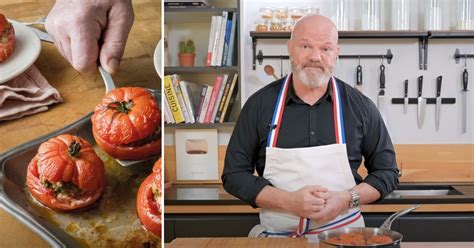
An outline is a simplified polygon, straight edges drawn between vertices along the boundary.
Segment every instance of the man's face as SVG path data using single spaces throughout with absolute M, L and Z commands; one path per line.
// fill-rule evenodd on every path
M 301 32 L 296 33 L 292 40 L 289 41 L 288 46 L 290 60 L 294 73 L 301 81 L 305 85 L 311 88 L 315 88 L 328 82 L 333 73 L 334 67 L 338 53 L 338 48 L 336 38 L 329 34 L 319 34 L 309 31 L 301 30 Z

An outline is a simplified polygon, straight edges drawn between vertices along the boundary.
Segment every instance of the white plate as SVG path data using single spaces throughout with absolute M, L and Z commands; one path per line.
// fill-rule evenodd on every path
M 160 40 L 157 45 L 154 52 L 154 65 L 157 72 L 161 79 L 162 77 L 163 79 L 163 74 L 162 59 L 163 43 L 162 41 L 164 40 Z
M 13 53 L 7 60 L 0 64 L 0 84 L 8 81 L 14 78 L 22 73 L 26 70 L 35 62 L 39 55 L 41 50 L 41 44 L 40 40 L 36 34 L 28 27 L 22 24 L 16 23 L 12 23 L 15 32 L 16 40 L 15 48 Z

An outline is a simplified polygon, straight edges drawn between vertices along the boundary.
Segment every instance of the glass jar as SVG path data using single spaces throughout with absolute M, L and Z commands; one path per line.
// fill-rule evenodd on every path
M 362 10 L 362 18 L 361 16 L 362 22 L 361 20 L 362 26 L 362 30 L 380 30 L 381 28 L 381 4 L 381 0 L 365 0 L 363 1 Z
M 409 10 L 410 6 L 410 0 L 392 0 L 391 11 L 392 18 L 391 22 L 391 26 L 392 30 L 409 30 L 410 28 L 410 14 Z
M 269 21 L 269 20 L 273 19 L 274 12 L 272 8 L 260 8 L 259 13 L 260 11 L 260 17 L 265 20 Z
M 424 3 L 424 22 L 425 30 L 441 30 L 443 29 L 442 12 L 442 2 L 439 0 L 425 0 Z
M 459 0 L 457 1 L 456 12 L 456 17 L 457 15 L 456 24 L 456 29 L 461 30 L 473 30 L 474 28 L 474 5 L 473 0 Z
M 335 24 L 338 30 L 349 30 L 349 0 L 336 0 L 332 8 L 332 18 L 331 18 Z
M 281 31 L 292 31 L 295 23 L 297 22 L 293 20 L 283 20 L 281 23 L 281 27 L 282 27 Z
M 276 18 L 280 20 L 286 20 L 288 17 L 288 8 L 286 7 L 282 7 L 275 9 L 274 13 L 275 17 Z
M 268 24 L 268 20 L 264 19 L 259 19 L 256 23 L 255 31 L 260 32 L 265 32 L 269 30 Z
M 270 25 L 270 31 L 282 31 L 282 20 L 274 18 L 274 19 L 271 20 Z
M 310 7 L 307 8 L 305 12 L 306 15 L 313 14 L 320 14 L 320 9 L 315 7 L 310 6 Z
M 298 21 L 300 19 L 304 16 L 304 10 L 301 8 L 291 8 L 289 12 L 290 14 L 290 18 L 294 21 Z

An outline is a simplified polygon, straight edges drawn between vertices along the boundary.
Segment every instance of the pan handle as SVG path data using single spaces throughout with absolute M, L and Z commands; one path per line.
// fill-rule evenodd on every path
M 408 213 L 420 207 L 418 204 L 411 207 L 400 211 L 395 213 L 388 217 L 380 227 L 381 229 L 385 229 L 390 230 L 392 224 L 395 219 Z

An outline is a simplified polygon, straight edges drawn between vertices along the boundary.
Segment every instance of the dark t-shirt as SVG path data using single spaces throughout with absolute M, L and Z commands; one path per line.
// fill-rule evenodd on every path
M 357 184 L 364 182 L 374 187 L 384 197 L 398 186 L 398 173 L 393 145 L 381 115 L 372 101 L 357 90 L 337 79 L 337 83 L 340 91 L 343 113 L 347 153 L 352 172 Z M 224 187 L 228 192 L 256 208 L 255 198 L 265 186 L 271 183 L 263 177 L 265 165 L 265 154 L 268 134 L 270 130 L 272 117 L 279 92 L 285 79 L 281 79 L 266 86 L 258 91 L 249 98 L 242 109 L 227 148 L 224 171 L 222 177 Z M 332 89 L 330 82 L 326 92 L 317 103 L 312 106 L 305 103 L 296 95 L 291 83 L 289 88 L 276 146 L 280 148 L 296 148 L 326 145 L 336 143 L 334 125 Z M 369 175 L 363 179 L 357 172 L 363 158 Z M 258 176 L 253 175 L 256 169 Z

